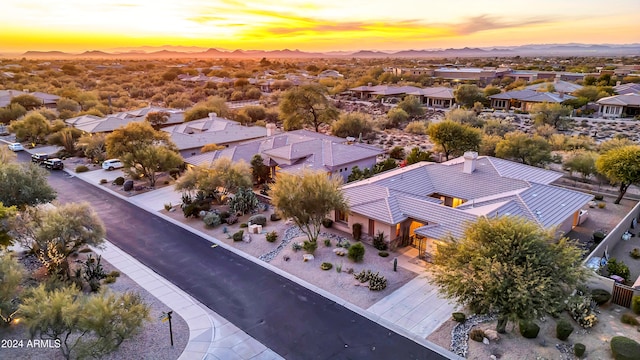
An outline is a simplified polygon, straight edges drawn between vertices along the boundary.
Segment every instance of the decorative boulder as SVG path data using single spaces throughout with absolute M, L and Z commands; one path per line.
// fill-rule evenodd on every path
M 125 191 L 129 191 L 133 190 L 134 184 L 133 180 L 128 180 L 124 182 L 123 186 L 123 190 Z
M 498 341 L 500 338 L 498 333 L 496 330 L 488 329 L 484 331 L 484 336 L 491 341 Z

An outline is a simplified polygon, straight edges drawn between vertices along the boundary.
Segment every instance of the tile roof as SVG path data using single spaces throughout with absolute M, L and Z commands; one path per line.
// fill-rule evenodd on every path
M 147 114 L 153 112 L 165 112 L 169 113 L 169 118 L 166 124 L 175 124 L 182 123 L 184 118 L 184 111 L 159 107 L 146 107 L 144 108 L 111 114 L 104 117 L 100 117 L 92 115 L 84 115 L 67 119 L 66 118 L 65 123 L 88 133 L 94 133 L 111 132 L 122 126 L 124 126 L 131 122 L 140 122 L 145 121 Z
M 548 92 L 540 92 L 530 89 L 526 89 L 524 90 L 516 90 L 489 96 L 490 99 L 504 99 L 508 100 L 512 99 L 520 101 L 531 102 L 546 102 L 559 103 L 571 99 L 575 99 L 574 96 L 564 94 L 564 95 Z
M 179 150 L 184 150 L 200 148 L 208 144 L 213 144 L 224 145 L 234 143 L 265 137 L 267 133 L 266 127 L 254 126 L 244 126 L 237 122 L 211 115 L 210 117 L 160 129 L 169 133 L 173 142 L 175 143 Z
M 454 93 L 454 89 L 450 88 L 442 87 L 434 87 L 421 89 L 406 93 L 409 95 L 414 95 L 427 97 L 431 98 L 454 99 L 455 97 Z
M 22 95 L 30 95 L 35 97 L 41 100 L 43 104 L 47 104 L 51 105 L 56 103 L 60 98 L 59 96 L 40 92 L 27 92 L 16 90 L 0 90 L 0 107 L 5 107 L 9 105 L 12 98 Z
M 634 83 L 626 83 L 624 84 L 618 85 L 613 88 L 616 93 L 620 95 L 624 95 L 636 93 L 636 94 L 640 94 L 640 84 Z
M 630 93 L 632 94 L 620 95 L 616 95 L 602 98 L 597 101 L 598 104 L 603 105 L 607 105 L 630 106 L 640 106 L 640 94 Z
M 591 200 L 592 195 L 549 185 L 553 181 L 559 178 L 563 174 L 491 157 L 481 156 L 476 161 L 475 171 L 469 174 L 463 172 L 464 158 L 462 157 L 440 164 L 425 162 L 386 172 L 371 178 L 343 185 L 343 192 L 352 212 L 392 225 L 410 218 L 428 225 L 416 230 L 416 233 L 434 238 L 442 238 L 448 234 L 461 237 L 466 222 L 475 221 L 479 216 L 490 217 L 505 215 L 521 216 L 536 222 L 542 227 L 549 228 L 562 224 L 565 220 Z M 441 200 L 430 196 L 436 194 L 462 199 L 464 203 L 456 208 L 444 206 Z
M 545 82 L 531 85 L 524 87 L 527 89 L 537 91 L 545 91 L 550 85 L 554 87 L 556 93 L 557 92 L 572 93 L 578 90 L 583 88 L 583 86 L 570 82 L 562 80 L 557 80 L 552 82 Z

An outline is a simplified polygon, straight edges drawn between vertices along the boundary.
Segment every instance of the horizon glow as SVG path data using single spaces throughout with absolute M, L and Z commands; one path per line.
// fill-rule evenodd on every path
M 436 3 L 411 0 L 382 1 L 378 0 L 327 0 L 279 1 L 251 0 L 247 1 L 227 0 L 125 0 L 115 3 L 109 0 L 96 0 L 89 2 L 82 0 L 4 0 L 0 17 L 0 52 L 17 53 L 32 50 L 78 52 L 93 50 L 120 51 L 143 46 L 173 46 L 255 50 L 298 49 L 304 51 L 336 51 L 425 49 L 459 47 L 480 47 L 562 43 L 627 44 L 640 42 L 640 22 L 636 21 L 640 10 L 640 0 L 615 0 L 605 3 L 593 0 L 539 1 L 533 2 L 518 0 L 457 0 Z

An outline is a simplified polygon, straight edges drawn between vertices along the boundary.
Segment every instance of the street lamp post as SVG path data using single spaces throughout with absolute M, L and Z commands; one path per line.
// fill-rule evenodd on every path
M 173 310 L 168 312 L 163 312 L 161 317 L 162 321 L 163 322 L 167 321 L 169 322 L 170 338 L 171 347 L 173 347 L 174 346 L 172 328 L 172 324 L 171 322 Z

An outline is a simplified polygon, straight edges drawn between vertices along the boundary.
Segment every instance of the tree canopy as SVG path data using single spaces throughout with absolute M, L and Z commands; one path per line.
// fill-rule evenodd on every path
M 543 230 L 536 224 L 517 217 L 503 216 L 498 218 L 489 219 L 483 218 L 467 226 L 462 239 L 452 239 L 439 245 L 434 257 L 433 282 L 445 296 L 469 307 L 472 311 L 483 314 L 493 312 L 498 314 L 497 331 L 504 332 L 508 321 L 532 320 L 548 314 L 556 314 L 564 308 L 564 301 L 574 288 L 585 279 L 586 273 L 581 264 L 583 251 L 565 237 L 557 241 L 552 231 Z
M 404 110 L 410 117 L 414 117 L 423 115 L 425 110 L 424 109 L 418 98 L 410 94 L 397 104 L 397 108 Z
M 14 132 L 18 140 L 23 141 L 28 141 L 32 143 L 43 143 L 46 137 L 51 131 L 49 121 L 40 113 L 34 111 L 27 114 L 23 118 L 11 122 L 9 127 L 10 131 Z
M 286 131 L 291 130 L 300 129 L 305 125 L 313 126 L 317 133 L 321 124 L 330 124 L 338 117 L 339 113 L 330 100 L 325 97 L 326 89 L 319 85 L 304 85 L 287 90 L 282 97 L 279 107 L 283 122 L 283 126 Z
M 600 155 L 596 162 L 597 171 L 606 177 L 613 183 L 620 183 L 619 194 L 614 203 L 619 204 L 622 198 L 631 184 L 640 182 L 640 145 L 629 145 L 612 149 Z
M 483 91 L 479 89 L 477 85 L 467 84 L 463 84 L 456 89 L 454 93 L 456 103 L 467 109 L 473 108 L 476 102 L 482 102 L 486 101 Z
M 319 235 L 322 220 L 328 216 L 331 211 L 338 210 L 346 212 L 348 207 L 341 190 L 342 178 L 337 176 L 330 176 L 321 171 L 305 170 L 300 174 L 279 173 L 269 193 L 272 199 L 272 203 L 283 218 L 291 218 L 304 234 L 306 234 L 310 242 L 315 242 Z
M 50 202 L 56 198 L 56 192 L 48 183 L 47 178 L 48 172 L 34 164 L 0 163 L 0 202 L 7 206 L 15 206 L 22 210 L 26 207 Z
M 590 176 L 597 173 L 596 164 L 596 159 L 598 158 L 598 154 L 594 152 L 590 151 L 581 150 L 573 153 L 568 159 L 563 162 L 563 167 L 571 173 L 576 172 L 580 173 L 582 178 L 586 179 Z
M 558 103 L 541 103 L 533 105 L 530 112 L 534 121 L 538 125 L 548 124 L 561 129 L 565 124 L 567 120 L 566 117 L 570 115 L 572 111 L 572 108 Z
M 467 151 L 477 151 L 481 142 L 481 131 L 472 127 L 448 120 L 431 124 L 428 129 L 428 134 L 431 139 L 445 155 L 445 159 L 449 160 L 450 156 L 460 156 Z
M 516 131 L 506 134 L 504 139 L 499 142 L 496 146 L 495 152 L 497 157 L 508 159 L 515 160 L 527 165 L 538 166 L 546 164 L 551 161 L 551 149 L 549 143 L 543 138 L 537 135 L 532 136 L 520 131 Z
M 233 162 L 227 156 L 214 160 L 209 168 L 196 167 L 188 169 L 176 182 L 175 189 L 179 191 L 191 192 L 196 191 L 202 191 L 208 195 L 216 195 L 222 187 L 222 196 L 230 193 L 234 193 L 240 188 L 251 188 L 253 182 L 251 168 L 245 161 Z
M 365 113 L 355 112 L 341 114 L 338 120 L 333 123 L 331 127 L 331 131 L 334 136 L 343 137 L 343 138 L 350 137 L 358 138 L 361 135 L 366 138 L 372 131 L 372 123 L 371 116 Z

